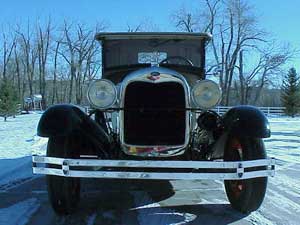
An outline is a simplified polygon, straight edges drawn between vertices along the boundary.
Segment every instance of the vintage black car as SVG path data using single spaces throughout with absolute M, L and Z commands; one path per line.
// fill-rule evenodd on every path
M 207 44 L 211 38 L 210 34 L 196 33 L 100 33 L 95 36 L 102 46 L 102 79 L 90 82 L 87 94 L 91 109 L 87 115 L 76 105 L 54 105 L 44 112 L 38 126 L 38 135 L 49 138 L 46 156 L 33 156 L 33 171 L 37 174 L 46 174 L 50 201 L 55 211 L 60 214 L 72 213 L 80 200 L 80 178 L 187 180 L 216 179 L 224 180 L 227 195 L 232 207 L 243 213 L 248 213 L 259 208 L 264 198 L 267 185 L 267 176 L 274 176 L 275 159 L 267 159 L 263 139 L 270 136 L 269 123 L 263 113 L 253 106 L 239 106 L 231 108 L 227 113 L 221 116 L 213 110 L 221 98 L 220 86 L 205 73 L 205 52 Z

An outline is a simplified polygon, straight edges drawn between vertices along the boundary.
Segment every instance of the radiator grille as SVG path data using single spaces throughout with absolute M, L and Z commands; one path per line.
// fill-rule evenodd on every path
M 124 140 L 126 144 L 139 145 L 182 145 L 185 141 L 186 120 L 185 103 L 185 92 L 183 87 L 180 83 L 172 82 L 158 83 L 134 82 L 128 85 L 126 89 L 124 103 Z

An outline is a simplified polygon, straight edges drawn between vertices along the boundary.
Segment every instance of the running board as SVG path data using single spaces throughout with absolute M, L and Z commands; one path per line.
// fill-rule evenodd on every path
M 275 158 L 262 159 L 247 161 L 165 161 L 143 160 L 139 161 L 133 160 L 109 160 L 87 159 L 73 159 L 49 157 L 37 156 L 32 156 L 33 168 L 33 174 L 41 174 L 68 177 L 97 178 L 131 179 L 144 179 L 167 180 L 239 180 L 260 177 L 275 176 Z M 155 170 L 154 172 L 146 172 L 150 169 Z M 125 171 L 130 169 L 135 171 Z M 163 172 L 158 172 L 160 168 Z M 182 170 L 184 172 L 178 172 L 178 170 Z M 175 168 L 177 172 L 173 172 Z M 185 171 L 189 169 L 189 173 Z

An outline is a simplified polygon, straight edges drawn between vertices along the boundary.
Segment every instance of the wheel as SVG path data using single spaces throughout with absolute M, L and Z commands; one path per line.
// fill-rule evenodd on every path
M 264 199 L 265 194 L 267 185 L 267 177 L 260 177 L 256 178 L 241 180 L 226 180 L 224 181 L 227 197 L 233 208 L 243 213 L 249 213 L 258 209 L 262 203 Z M 227 142 L 224 153 L 224 161 L 238 161 L 245 160 L 266 159 L 266 154 L 264 144 L 262 139 L 246 137 L 238 137 L 230 136 Z
M 47 179 L 48 192 L 49 200 L 55 212 L 62 215 L 72 213 L 76 209 L 80 199 L 80 178 L 62 177 L 57 176 L 47 175 L 46 179 Z M 47 157 L 54 157 L 75 158 L 76 156 L 75 152 L 79 152 L 79 145 L 77 139 L 74 137 L 51 137 L 48 142 L 47 151 Z

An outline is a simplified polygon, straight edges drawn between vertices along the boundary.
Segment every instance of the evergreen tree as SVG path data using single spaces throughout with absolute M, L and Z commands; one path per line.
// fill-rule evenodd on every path
M 13 85 L 8 79 L 3 79 L 1 83 L 0 84 L 0 116 L 2 116 L 4 117 L 4 121 L 6 121 L 7 117 L 12 116 L 16 114 L 18 109 L 18 101 L 16 88 Z
M 281 90 L 281 97 L 283 105 L 285 108 L 285 112 L 288 116 L 292 116 L 293 117 L 299 112 L 300 102 L 300 92 L 299 87 L 300 89 L 299 83 L 299 79 L 296 71 L 295 68 L 291 68 L 286 76 L 285 76 Z

